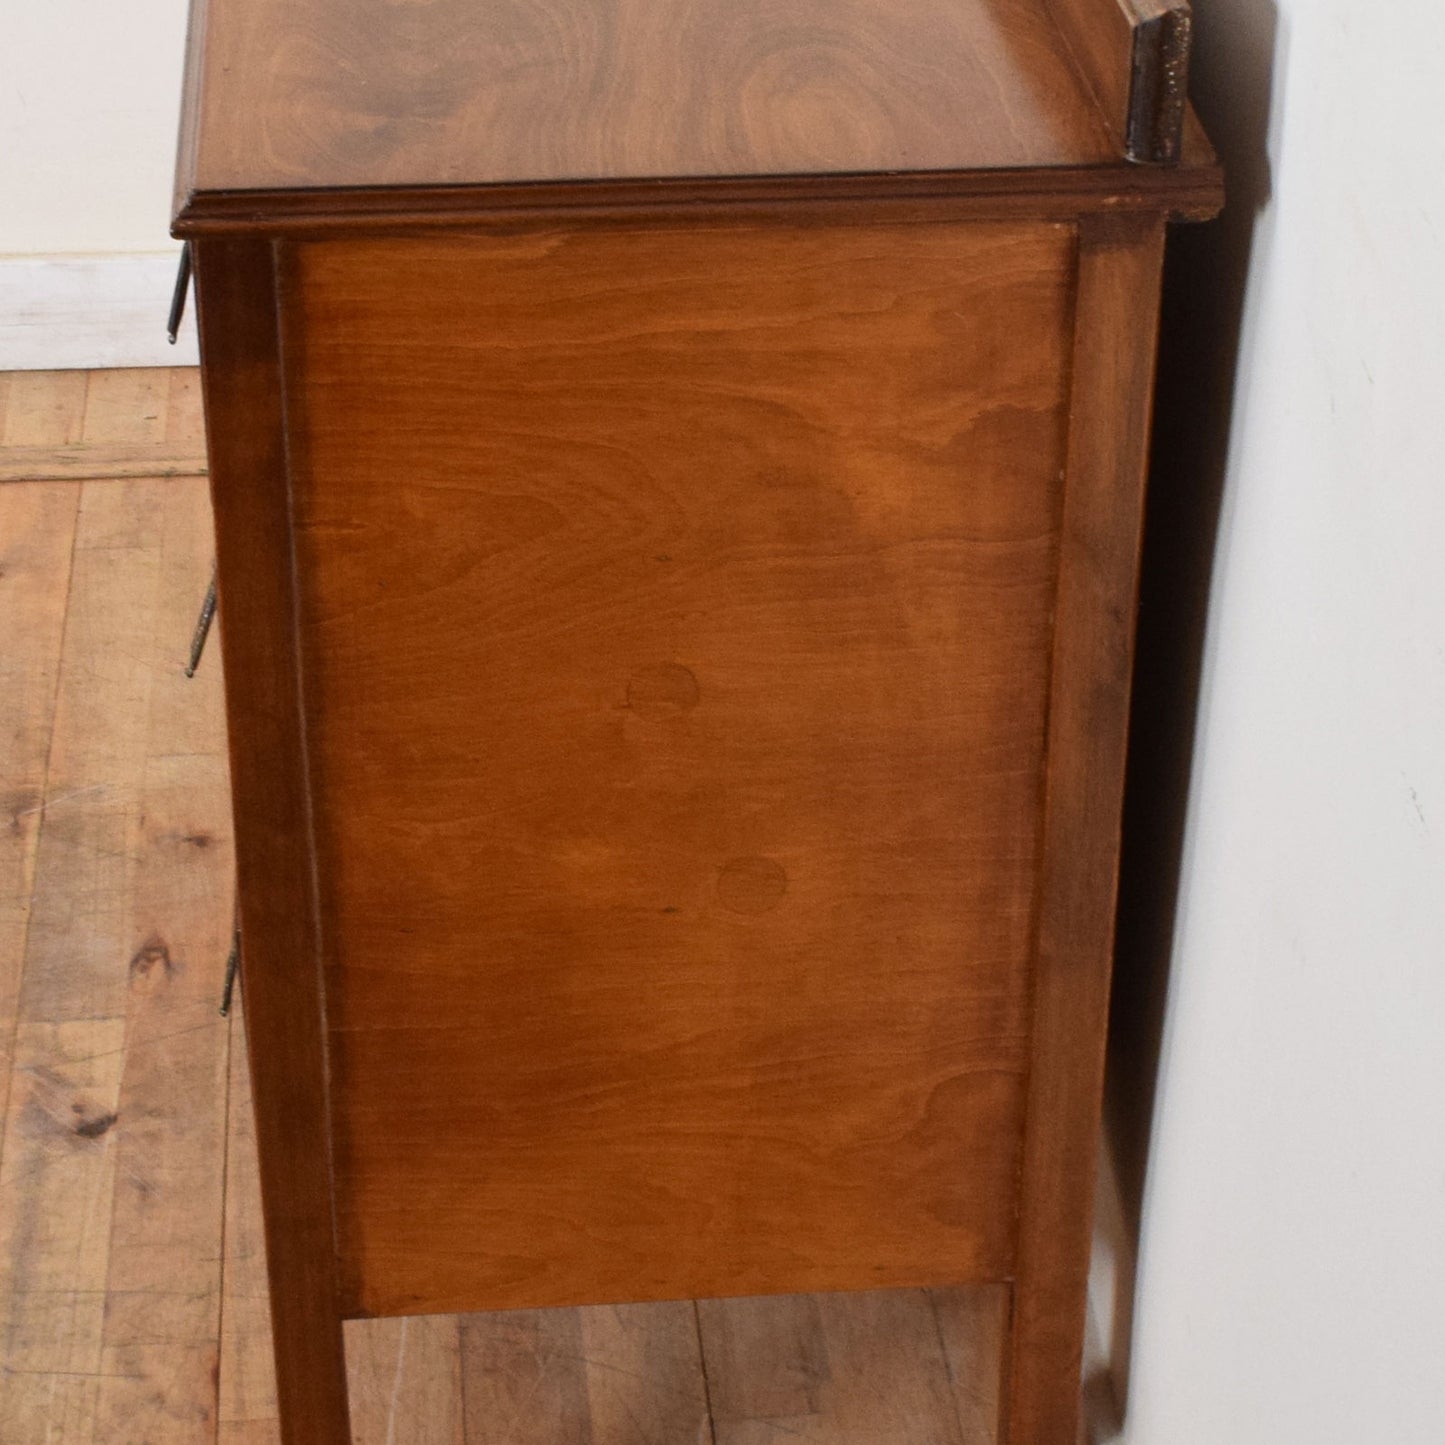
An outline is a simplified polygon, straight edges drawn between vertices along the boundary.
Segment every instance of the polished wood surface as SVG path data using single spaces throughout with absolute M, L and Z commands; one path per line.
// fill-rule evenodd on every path
M 330 1128 L 310 790 L 304 750 L 296 637 L 296 601 L 272 249 L 262 243 L 209 240 L 195 247 L 196 300 L 203 341 L 203 376 L 223 629 L 240 922 L 250 1041 L 264 1040 L 253 1079 L 281 1406 L 291 1426 L 286 1445 L 340 1445 L 346 1439 L 346 1388 L 334 1248 Z
M 469 237 L 297 247 L 284 258 L 288 395 L 311 763 L 325 944 L 344 1307 L 390 1313 L 1003 1278 L 1011 1266 L 1025 1071 L 1029 958 L 1075 247 L 1070 227 L 877 227 Z
M 1092 1209 L 1101 1102 L 1134 625 L 1164 232 L 1163 223 L 1116 217 L 1081 227 L 1071 415 L 1050 694 L 1048 752 L 1033 998 L 1032 1046 L 1008 1403 L 1012 1439 L 1027 1442 L 1069 1441 L 1078 1428 Z
M 1060 36 L 1037 0 L 798 0 L 784 8 L 762 0 L 515 0 L 394 3 L 390 0 L 209 0 L 194 12 L 194 118 L 182 146 L 183 197 L 191 192 L 945 170 L 1102 164 L 1119 157 L 1106 126 L 1069 62 Z
M 9 1445 L 279 1445 L 244 1011 L 217 1016 L 231 914 L 231 835 L 220 670 L 211 654 L 193 681 L 181 673 L 193 608 L 209 574 L 212 540 L 204 483 L 158 479 L 0 488 L 0 634 L 16 642 L 0 652 L 0 767 L 9 827 L 0 832 L 0 954 L 23 997 L 0 1035 L 20 1052 L 0 1073 L 13 1105 L 0 1120 L 0 1310 L 5 1342 L 0 1383 L 0 1437 Z M 352 1322 L 345 1331 L 354 1445 L 624 1445 L 800 1439 L 819 1445 L 993 1445 L 1004 1289 L 982 1288 Z M 92 427 L 143 434 L 156 396 L 133 375 L 0 375 L 0 431 L 63 454 L 82 431 L 86 388 L 108 401 L 91 412 Z

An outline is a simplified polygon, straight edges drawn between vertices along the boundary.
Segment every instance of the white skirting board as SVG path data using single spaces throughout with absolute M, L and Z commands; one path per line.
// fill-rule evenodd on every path
M 179 257 L 178 247 L 165 253 L 0 257 L 0 371 L 195 365 L 198 357 L 192 297 L 188 298 L 185 320 L 176 345 L 167 343 L 166 324 Z

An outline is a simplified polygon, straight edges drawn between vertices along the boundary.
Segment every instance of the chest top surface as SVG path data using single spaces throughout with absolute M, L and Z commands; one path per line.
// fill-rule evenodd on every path
M 1041 0 L 194 0 L 182 182 L 194 191 L 469 185 L 590 180 L 857 174 L 1093 165 L 1118 159 L 1100 114 L 1076 75 L 1063 39 Z

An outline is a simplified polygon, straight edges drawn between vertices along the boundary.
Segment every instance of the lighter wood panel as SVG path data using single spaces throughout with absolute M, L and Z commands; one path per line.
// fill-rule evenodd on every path
M 90 444 L 155 444 L 165 438 L 170 388 L 169 370 L 154 368 L 99 370 L 89 374 L 81 441 Z
M 278 1445 L 280 1440 L 259 1179 L 257 1168 L 256 1138 L 244 1023 L 243 1007 L 232 1015 L 227 1137 L 225 1164 L 226 1184 L 222 1308 L 220 1324 L 219 1441 L 233 1445 Z
M 749 1445 L 799 1438 L 817 1445 L 995 1445 L 997 1420 L 981 1403 L 997 1404 L 1001 1288 L 928 1294 L 918 1291 L 612 1306 L 351 1322 L 346 1329 L 355 1445 L 405 1441 L 421 1445 Z
M 199 367 L 170 368 L 165 427 L 165 438 L 168 443 L 178 446 L 192 446 L 204 451 L 204 425 L 203 402 Z
M 138 796 L 145 763 L 147 717 L 153 685 L 154 608 L 163 564 L 158 533 L 136 546 L 112 545 L 125 525 L 102 484 L 84 484 L 81 494 L 64 656 L 59 681 L 44 825 L 40 844 L 21 999 L 22 1017 L 48 1023 L 123 1019 L 126 1011 L 126 960 L 130 957 L 129 892 L 139 845 Z
M 128 532 L 105 489 L 41 489 L 71 499 L 58 524 L 38 509 L 29 524 L 75 534 L 74 581 L 58 664 L 55 717 L 19 999 L 14 1068 L 0 1178 L 0 1324 L 6 1344 L 7 1377 L 0 1398 L 0 1438 L 114 1441 L 137 1429 L 156 1442 L 187 1442 L 214 1417 L 216 1311 L 221 1207 L 218 1137 L 226 1071 L 212 1012 L 219 975 L 213 900 L 227 891 L 228 829 L 218 690 L 214 683 L 182 697 L 179 664 L 190 600 L 186 579 L 206 535 L 208 515 L 203 491 L 157 485 L 171 506 L 153 532 Z M 20 569 L 14 580 L 43 595 L 36 578 Z
M 176 444 L 165 443 L 80 445 L 72 447 L 19 447 L 0 449 L 0 483 L 61 480 L 112 480 L 122 478 L 168 478 L 204 475 L 208 469 L 204 447 L 195 441 Z
M 934 1310 L 925 1290 L 843 1296 L 827 1295 L 783 1301 L 747 1299 L 708 1302 L 700 1315 L 717 1445 L 772 1445 L 779 1437 L 821 1445 L 855 1441 L 878 1445 L 988 1445 L 992 1431 L 975 1425 L 966 1432 L 959 1416 Z
M 114 1124 L 117 1114 L 125 1051 L 124 1017 L 51 1023 L 22 1019 L 17 1035 L 4 1158 L 0 1163 L 0 1337 L 5 1340 L 7 1372 L 0 1395 L 0 1439 L 44 1440 L 48 1434 L 82 1442 L 94 1439 L 101 1379 L 111 1203 L 115 1177 Z
M 91 1439 L 99 1402 L 118 1114 L 126 1038 L 126 964 L 131 955 L 128 914 L 139 787 L 144 768 L 154 600 L 160 545 L 129 552 L 88 548 L 83 507 L 74 559 L 71 604 L 62 654 L 44 819 L 36 860 L 0 1177 L 0 1328 L 13 1371 L 0 1402 L 0 1439 L 44 1439 L 56 1415 L 68 1438 Z
M 669 1304 L 527 1311 L 466 1317 L 461 1328 L 468 1441 L 506 1440 L 511 1445 L 631 1445 L 640 1439 L 691 1445 L 709 1438 L 707 1398 L 693 1305 L 689 1302 Z
M 1030 925 L 1073 247 L 1067 228 L 880 226 L 836 232 L 764 229 L 299 247 L 292 352 L 303 617 L 332 1012 L 340 1228 L 350 1305 L 369 1313 L 893 1285 L 997 1276 L 1011 1261 Z
M 0 872 L 0 1142 L 3 1136 L 16 1022 L 16 1007 L 31 912 L 33 883 L 44 813 L 45 792 L 79 496 L 72 488 L 30 487 L 0 490 L 0 635 L 7 639 L 0 651 Z
M 0 482 L 143 478 L 201 475 L 207 470 L 198 368 L 95 371 L 0 373 Z
M 374 0 L 349 5 L 209 0 L 205 7 L 198 126 L 183 156 L 182 191 L 484 183 L 606 178 L 917 171 L 1103 163 L 1118 158 L 1101 118 L 1071 68 L 1058 33 L 1034 0 L 799 0 L 784 9 L 754 0 L 688 0 L 660 7 L 642 0 L 512 0 L 480 7 L 462 0 L 408 6 Z
M 737 1300 L 705 1300 L 698 1303 L 699 1327 L 707 1358 L 709 1393 L 714 1421 L 724 1435 L 730 1428 L 748 1423 L 817 1416 L 823 1409 L 822 1397 L 829 1380 L 830 1368 L 819 1297 L 812 1295 L 785 1295 Z
M 90 373 L 79 371 L 30 371 L 10 374 L 3 440 L 6 447 L 66 446 L 80 442 Z

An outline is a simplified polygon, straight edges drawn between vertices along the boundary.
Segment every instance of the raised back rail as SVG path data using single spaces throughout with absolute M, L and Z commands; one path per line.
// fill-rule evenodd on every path
M 1044 0 L 1108 123 L 1131 161 L 1168 164 L 1179 160 L 1186 107 L 1187 74 L 1192 22 L 1188 0 Z

